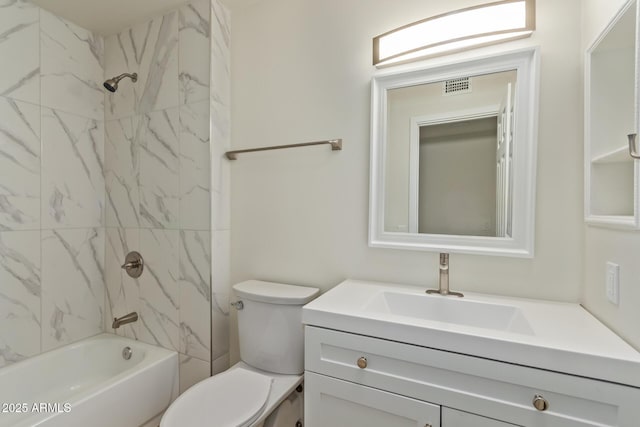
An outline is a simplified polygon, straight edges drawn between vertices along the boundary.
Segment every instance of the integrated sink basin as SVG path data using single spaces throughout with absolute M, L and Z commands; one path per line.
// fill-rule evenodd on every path
M 449 324 L 463 325 L 478 328 L 532 335 L 533 331 L 529 323 L 519 308 L 512 305 L 498 304 L 455 297 L 447 297 L 436 295 L 416 295 L 412 293 L 405 293 L 389 291 L 379 291 L 363 307 L 364 312 L 395 315 L 409 318 L 420 319 Z
M 303 307 L 302 321 L 306 325 L 384 339 L 461 354 L 640 387 L 640 354 L 578 304 L 486 295 L 464 292 L 464 298 L 425 294 L 426 287 L 420 287 L 368 281 L 346 280 Z

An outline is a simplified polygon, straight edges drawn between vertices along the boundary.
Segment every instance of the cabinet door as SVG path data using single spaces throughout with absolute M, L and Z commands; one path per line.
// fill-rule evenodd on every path
M 317 374 L 305 372 L 305 427 L 440 427 L 440 406 L 352 383 Z
M 442 407 L 442 427 L 519 427 L 514 424 L 504 422 L 457 410 L 449 408 Z

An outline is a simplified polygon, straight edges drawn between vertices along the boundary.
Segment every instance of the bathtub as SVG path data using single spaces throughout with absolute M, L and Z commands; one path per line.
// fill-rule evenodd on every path
M 24 427 L 29 426 L 54 427 L 139 427 L 163 412 L 178 395 L 178 356 L 175 352 L 109 334 L 102 334 L 40 355 L 0 369 L 0 427 Z M 123 349 L 128 346 L 133 350 L 129 360 L 123 359 Z

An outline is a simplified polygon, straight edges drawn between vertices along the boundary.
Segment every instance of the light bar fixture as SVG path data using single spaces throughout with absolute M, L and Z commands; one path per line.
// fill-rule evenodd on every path
M 379 66 L 458 51 L 502 42 L 530 36 L 535 29 L 535 0 L 503 0 L 462 9 L 424 19 L 398 28 L 373 38 L 373 65 Z

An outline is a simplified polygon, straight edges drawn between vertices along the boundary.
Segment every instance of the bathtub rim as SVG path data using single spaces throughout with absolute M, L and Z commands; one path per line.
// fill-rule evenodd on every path
M 125 346 L 130 345 L 136 352 L 136 348 L 145 350 L 145 355 L 143 359 L 104 381 L 98 382 L 83 390 L 64 398 L 56 403 L 71 403 L 71 411 L 75 405 L 79 405 L 97 397 L 101 393 L 121 385 L 137 373 L 143 373 L 158 367 L 158 365 L 165 363 L 173 364 L 175 368 L 175 382 L 179 381 L 179 363 L 178 352 L 110 333 L 104 332 L 48 351 L 0 369 L 0 380 L 4 374 L 26 369 L 37 363 L 46 363 L 47 359 L 55 358 L 59 354 L 74 350 L 92 343 L 98 343 L 105 340 L 114 341 Z M 18 417 L 11 422 L 16 422 L 15 427 L 37 426 L 60 414 L 54 413 L 37 413 L 27 414 L 23 417 Z

